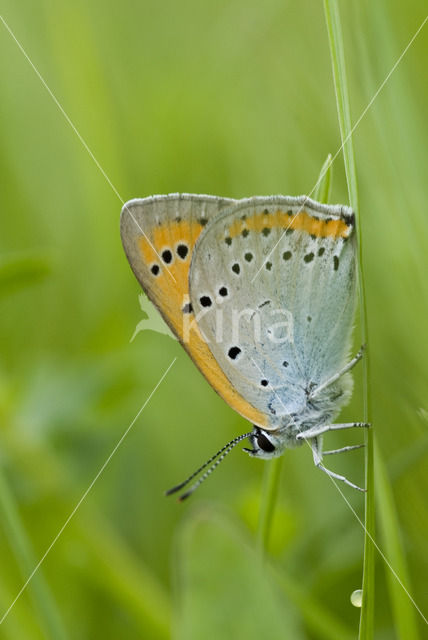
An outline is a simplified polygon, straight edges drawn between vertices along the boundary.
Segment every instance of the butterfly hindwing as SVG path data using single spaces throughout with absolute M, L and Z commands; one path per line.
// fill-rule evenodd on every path
M 246 199 L 227 209 L 204 229 L 196 245 L 190 272 L 190 298 L 199 326 L 207 341 L 214 357 L 236 390 L 269 419 L 298 411 L 306 401 L 306 390 L 323 382 L 342 368 L 347 354 L 354 310 L 355 288 L 355 270 L 354 219 L 349 208 L 321 205 L 306 198 L 278 197 Z

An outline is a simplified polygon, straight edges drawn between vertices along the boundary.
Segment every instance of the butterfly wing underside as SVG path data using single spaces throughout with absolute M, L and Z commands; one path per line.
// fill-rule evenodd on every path
M 183 345 L 198 367 L 216 391 L 236 410 L 247 419 L 263 426 L 265 419 L 263 415 L 242 398 L 229 382 L 198 329 L 189 297 L 189 268 L 196 241 L 205 227 L 226 207 L 234 206 L 237 201 L 231 199 L 187 194 L 172 194 L 132 200 L 124 205 L 121 216 L 121 239 L 130 265 L 137 279 L 149 298 L 156 306 L 166 322 Z
M 209 343 L 214 357 L 236 390 L 273 423 L 277 416 L 297 412 L 306 400 L 306 389 L 323 382 L 343 368 L 348 352 L 355 305 L 355 263 L 354 216 L 347 207 L 321 205 L 303 197 L 292 198 L 278 197 L 249 199 L 224 212 L 204 230 L 197 243 L 190 270 L 190 298 L 199 326 Z

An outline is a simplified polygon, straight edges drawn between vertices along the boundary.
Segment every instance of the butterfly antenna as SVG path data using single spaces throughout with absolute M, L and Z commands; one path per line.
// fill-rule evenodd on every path
M 189 497 L 212 472 L 235 446 L 240 442 L 250 436 L 252 432 L 251 432 L 238 436 L 225 445 L 210 458 L 198 469 L 194 472 L 183 482 L 173 487 L 165 492 L 165 495 L 170 495 L 179 491 L 187 485 L 209 465 L 214 462 L 205 472 L 190 488 L 190 489 L 179 497 L 179 501 L 182 501 Z

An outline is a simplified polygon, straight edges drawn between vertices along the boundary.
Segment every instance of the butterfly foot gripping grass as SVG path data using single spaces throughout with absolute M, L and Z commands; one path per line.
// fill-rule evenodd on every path
M 330 476 L 356 489 L 363 489 L 323 466 L 323 456 L 357 449 L 360 445 L 322 452 L 322 436 L 329 431 L 370 426 L 361 422 L 334 424 L 334 420 L 352 393 L 351 369 L 362 357 L 363 349 L 348 362 L 355 303 L 356 275 L 355 219 L 352 210 L 342 205 L 324 205 L 305 197 L 270 196 L 235 200 L 203 195 L 171 194 L 128 201 L 121 213 L 121 237 L 130 266 L 142 287 L 210 384 L 229 405 L 254 425 L 252 431 L 234 438 L 185 481 L 166 493 L 175 493 L 194 481 L 180 499 L 188 497 L 238 443 L 248 437 L 252 448 L 246 450 L 251 456 L 265 459 L 281 455 L 285 449 L 307 442 L 311 446 L 315 465 Z

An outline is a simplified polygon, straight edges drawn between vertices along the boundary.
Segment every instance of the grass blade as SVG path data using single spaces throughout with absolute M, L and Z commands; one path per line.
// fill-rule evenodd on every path
M 376 486 L 376 500 L 380 526 L 380 530 L 385 554 L 394 570 L 409 591 L 409 582 L 407 565 L 400 537 L 398 518 L 395 506 L 394 499 L 386 468 L 375 443 L 374 453 L 376 462 L 377 477 Z M 419 640 L 419 635 L 414 606 L 405 591 L 392 572 L 389 567 L 385 566 L 386 577 L 392 606 L 392 613 L 394 620 L 397 637 L 401 640 Z
M 339 124 L 343 149 L 343 153 L 350 205 L 357 214 L 359 208 L 358 199 L 358 190 L 353 145 L 351 132 L 352 128 L 349 103 L 346 75 L 342 34 L 337 0 L 324 0 L 324 4 L 327 27 L 328 31 L 334 83 Z
M 344 161 L 350 204 L 356 214 L 360 257 L 359 262 L 359 294 L 360 298 L 362 342 L 367 345 L 367 313 L 365 301 L 358 195 L 358 190 L 352 136 L 352 129 L 346 75 L 343 42 L 338 5 L 337 0 L 324 0 L 324 6 L 330 49 L 339 123 L 343 148 Z M 360 619 L 359 640 L 372 640 L 374 632 L 374 597 L 375 593 L 374 570 L 374 547 L 373 542 L 375 534 L 374 473 L 373 450 L 373 435 L 372 430 L 367 430 L 366 439 L 366 487 L 367 491 L 365 501 L 365 524 L 362 609 Z M 370 412 L 370 397 L 368 384 L 369 374 L 369 355 L 367 350 L 363 361 L 364 371 L 364 421 L 369 420 Z
M 313 196 L 315 200 L 322 203 L 326 203 L 330 202 L 330 199 L 332 187 L 332 178 L 333 170 L 332 159 L 332 155 L 328 154 L 320 172 L 319 176 Z
M 23 525 L 20 519 L 13 497 L 1 472 L 0 473 L 0 510 L 1 520 L 9 543 L 14 552 L 17 564 L 20 566 L 23 578 L 25 580 L 37 564 Z M 45 637 L 54 640 L 64 640 L 68 637 L 56 604 L 44 579 L 41 569 L 39 569 L 32 578 L 28 586 L 28 590 L 34 601 L 35 607 L 45 633 Z M 1 612 L 0 625 L 6 619 L 7 611 Z
M 270 461 L 265 465 L 259 519 L 257 537 L 260 555 L 262 558 L 268 549 L 270 532 L 273 519 L 275 503 L 277 498 L 280 475 L 280 472 L 282 467 L 283 455 Z

